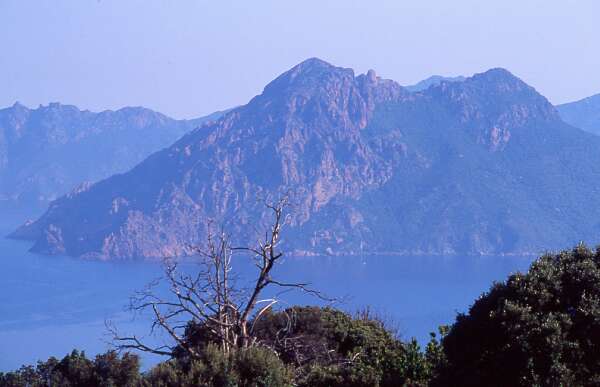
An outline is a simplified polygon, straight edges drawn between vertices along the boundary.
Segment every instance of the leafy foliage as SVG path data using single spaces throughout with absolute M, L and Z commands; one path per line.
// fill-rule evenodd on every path
M 145 385 L 160 387 L 212 386 L 216 387 L 237 386 L 252 387 L 257 386 L 283 387 L 292 385 L 293 375 L 290 368 L 286 367 L 271 349 L 259 347 L 252 347 L 232 352 L 227 354 L 214 344 L 209 344 L 204 347 L 201 359 L 187 362 L 175 360 L 161 363 L 149 372 L 144 381 Z
M 189 323 L 186 332 L 186 340 L 198 350 L 199 358 L 188 357 L 185 351 L 176 351 L 173 358 L 156 366 L 145 374 L 140 374 L 138 357 L 126 354 L 121 357 L 111 351 L 92 360 L 87 359 L 84 353 L 75 351 L 60 361 L 53 358 L 34 367 L 23 367 L 15 372 L 0 376 L 0 386 L 32 386 L 36 387 L 57 386 L 154 386 L 162 387 L 189 386 L 249 386 L 378 386 L 425 385 L 433 368 L 427 362 L 429 352 L 423 353 L 415 340 L 405 343 L 380 319 L 367 312 L 352 316 L 344 312 L 330 308 L 306 307 L 294 307 L 278 312 L 271 312 L 254 322 L 257 340 L 254 346 L 225 352 L 211 333 L 200 324 Z
M 286 363 L 294 366 L 298 375 L 298 384 L 305 386 L 396 386 L 411 382 L 423 382 L 427 379 L 428 368 L 425 364 L 425 358 L 416 342 L 402 343 L 391 330 L 387 328 L 384 322 L 368 313 L 363 313 L 353 318 L 346 313 L 331 308 L 303 307 L 293 307 L 278 313 L 274 313 L 257 322 L 256 333 L 262 343 L 275 349 Z
M 99 355 L 93 360 L 87 358 L 84 352 L 74 351 L 60 360 L 52 357 L 45 362 L 39 362 L 36 367 L 28 366 L 23 366 L 19 370 L 5 374 L 0 374 L 0 386 L 7 387 L 18 387 L 22 386 L 41 387 L 66 386 L 71 387 L 106 387 L 121 386 L 126 387 L 139 385 L 141 378 L 139 371 L 139 358 L 135 355 L 126 353 L 122 357 L 113 351 Z
M 564 251 L 555 255 L 546 255 L 534 262 L 527 274 L 514 274 L 504 283 L 494 284 L 490 290 L 474 303 L 467 314 L 458 316 L 456 322 L 442 341 L 447 362 L 441 369 L 436 384 L 443 385 L 477 386 L 536 385 L 600 385 L 600 288 L 600 249 L 593 252 L 581 245 L 570 251 Z

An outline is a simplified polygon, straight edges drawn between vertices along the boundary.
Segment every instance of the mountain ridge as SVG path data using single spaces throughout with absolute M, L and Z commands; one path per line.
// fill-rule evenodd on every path
M 438 75 L 433 75 L 412 85 L 404 86 L 408 91 L 415 92 L 423 91 L 432 86 L 436 86 L 442 82 L 462 82 L 467 78 L 463 76 L 449 77 Z
M 594 134 L 600 135 L 600 93 L 577 101 L 559 105 L 558 104 L 557 108 L 565 122 Z
M 264 223 L 266 214 L 256 199 L 291 190 L 295 205 L 286 242 L 287 250 L 296 255 L 349 254 L 511 254 L 538 253 L 541 249 L 570 243 L 576 238 L 596 239 L 599 232 L 600 200 L 588 193 L 600 191 L 600 185 L 588 184 L 600 169 L 600 139 L 565 124 L 544 96 L 505 69 L 493 69 L 458 82 L 444 82 L 419 92 L 410 92 L 395 82 L 378 78 L 373 70 L 357 76 L 352 71 L 312 58 L 288 70 L 266 86 L 261 94 L 200 130 L 192 130 L 170 147 L 154 154 L 128 172 L 103 180 L 80 192 L 56 200 L 39 220 L 22 227 L 11 236 L 35 241 L 33 251 L 105 259 L 129 259 L 187 255 L 191 244 L 203 242 L 208 218 L 227 226 L 241 244 L 255 237 L 252 230 Z
M 30 203 L 50 201 L 65 193 L 69 187 L 75 187 L 83 181 L 98 181 L 115 173 L 126 171 L 151 153 L 169 145 L 188 131 L 200 125 L 208 119 L 177 120 L 143 107 L 126 107 L 116 110 L 94 112 L 55 102 L 32 109 L 17 102 L 11 107 L 0 109 L 0 196 L 2 200 Z

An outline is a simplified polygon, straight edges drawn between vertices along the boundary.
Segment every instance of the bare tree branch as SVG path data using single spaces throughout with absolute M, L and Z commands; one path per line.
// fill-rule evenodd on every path
M 158 281 L 153 281 L 143 290 L 131 297 L 130 310 L 135 313 L 152 312 L 151 334 L 158 328 L 167 334 L 175 345 L 169 346 L 151 347 L 134 335 L 120 336 L 113 325 L 109 327 L 115 346 L 120 349 L 133 349 L 173 357 L 175 350 L 182 351 L 192 358 L 200 357 L 196 343 L 192 343 L 187 336 L 190 323 L 202 327 L 212 334 L 224 352 L 256 345 L 257 341 L 253 334 L 256 323 L 279 302 L 277 296 L 264 299 L 260 298 L 266 288 L 274 286 L 288 290 L 296 289 L 326 301 L 334 301 L 317 291 L 309 288 L 307 283 L 293 283 L 283 282 L 272 278 L 272 271 L 284 255 L 279 248 L 282 230 L 289 218 L 284 214 L 289 200 L 286 196 L 274 203 L 264 202 L 272 217 L 272 222 L 261 239 L 254 246 L 240 247 L 232 247 L 227 234 L 222 229 L 217 233 L 213 232 L 212 221 L 208 225 L 206 246 L 188 246 L 189 251 L 193 251 L 199 258 L 197 271 L 192 275 L 180 272 L 176 261 L 172 259 L 164 260 L 165 280 L 168 287 L 168 298 L 159 297 Z M 242 289 L 236 286 L 232 260 L 233 254 L 248 254 L 258 271 L 249 289 Z

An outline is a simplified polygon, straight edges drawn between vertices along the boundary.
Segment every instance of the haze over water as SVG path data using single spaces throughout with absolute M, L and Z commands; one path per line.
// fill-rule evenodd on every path
M 90 356 L 108 349 L 105 320 L 112 320 L 127 333 L 146 334 L 148 325 L 143 319 L 132 320 L 132 316 L 125 311 L 130 295 L 162 274 L 160 264 L 144 262 L 93 262 L 58 256 L 42 256 L 28 253 L 29 243 L 0 238 L 0 343 L 0 371 L 6 371 L 53 356 L 62 357 L 74 348 L 83 349 Z M 329 296 L 344 300 L 336 306 L 352 311 L 367 306 L 389 318 L 398 326 L 404 338 L 415 337 L 423 344 L 427 341 L 429 332 L 435 331 L 437 326 L 451 323 L 457 312 L 466 311 L 469 305 L 495 281 L 504 280 L 509 273 L 527 269 L 533 257 L 426 257 L 371 256 L 367 257 L 335 257 L 289 258 L 278 268 L 279 279 L 296 279 L 311 283 L 313 288 L 321 290 Z M 0 234 L 5 235 L 27 219 L 40 214 L 35 210 L 1 206 Z M 281 298 L 290 305 L 316 303 L 316 299 L 300 294 L 287 294 Z M 145 370 L 159 358 L 145 356 L 142 363 Z

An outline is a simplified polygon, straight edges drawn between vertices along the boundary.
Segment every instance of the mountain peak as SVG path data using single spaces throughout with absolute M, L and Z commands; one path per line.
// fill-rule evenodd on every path
M 380 79 L 373 70 L 369 70 L 367 74 L 356 76 L 353 69 L 335 66 L 317 58 L 309 58 L 282 74 L 266 86 L 263 92 L 248 103 L 243 109 L 271 118 L 278 117 L 289 121 L 292 117 L 308 122 L 328 121 L 328 125 L 320 124 L 313 126 L 319 130 L 325 128 L 364 128 L 373 111 L 376 103 L 398 99 L 404 92 L 398 84 L 392 81 Z
M 331 69 L 337 67 L 321 59 L 316 57 L 312 57 L 305 60 L 300 63 L 293 68 L 329 68 Z
M 507 88 L 514 89 L 516 88 L 521 89 L 526 88 L 534 90 L 528 85 L 523 81 L 519 78 L 506 69 L 498 67 L 499 68 L 493 68 L 481 73 L 475 74 L 469 79 L 474 82 L 484 82 L 487 84 L 494 84 L 500 86 L 505 89 Z
M 310 58 L 300 63 L 282 74 L 265 87 L 264 93 L 268 94 L 288 89 L 300 89 L 308 87 L 311 88 L 326 84 L 333 80 L 346 78 L 350 80 L 354 78 L 354 74 L 353 70 L 334 66 L 329 63 L 317 58 Z
M 478 128 L 477 132 L 478 141 L 483 144 L 487 144 L 491 150 L 501 150 L 507 145 L 510 139 L 514 139 L 517 128 L 531 128 L 542 125 L 561 126 L 560 118 L 554 106 L 543 96 L 530 86 L 507 70 L 502 68 L 494 68 L 484 72 L 474 75 L 461 82 L 443 82 L 438 85 L 429 88 L 423 92 L 427 96 L 448 101 L 449 105 L 453 105 L 456 112 L 461 122 L 469 122 Z
M 315 57 L 303 61 L 292 68 L 280 76 L 276 80 L 285 76 L 292 80 L 297 78 L 312 77 L 318 77 L 327 74 L 353 74 L 353 70 L 335 66 L 325 61 Z
M 501 67 L 497 67 L 489 69 L 488 70 L 480 74 L 487 74 L 488 76 L 507 77 L 514 77 L 516 78 L 510 71 L 505 68 Z
M 369 81 L 372 82 L 372 83 L 377 81 L 377 77 L 376 72 L 372 69 L 371 69 L 367 72 L 366 76 Z
M 29 109 L 24 105 L 17 101 L 9 108 L 12 112 L 19 113 L 24 113 L 29 111 Z
M 543 108 L 543 110 L 555 110 L 544 96 L 543 96 L 532 87 L 506 69 L 500 68 L 494 68 L 484 72 L 475 74 L 461 82 L 442 83 L 434 88 L 440 90 L 430 90 L 434 93 L 450 93 L 451 98 L 460 100 L 473 99 L 485 104 L 488 101 L 494 100 L 496 105 L 502 101 L 511 104 L 517 103 L 521 105 L 536 106 Z

